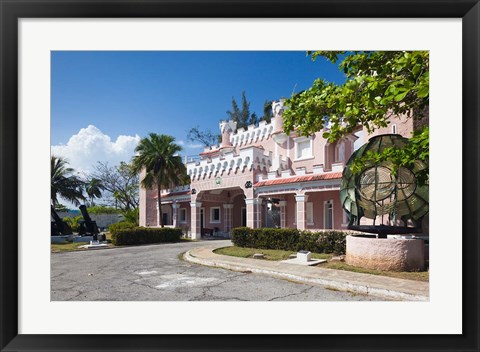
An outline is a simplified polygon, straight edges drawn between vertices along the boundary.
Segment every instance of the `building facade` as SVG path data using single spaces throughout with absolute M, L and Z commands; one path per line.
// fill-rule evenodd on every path
M 228 236 L 232 228 L 243 226 L 254 228 L 265 227 L 296 228 L 302 230 L 346 229 L 348 222 L 347 216 L 341 206 L 339 192 L 343 168 L 354 150 L 372 137 L 361 129 L 333 143 L 329 143 L 322 135 L 324 131 L 320 131 L 309 137 L 294 134 L 286 135 L 283 130 L 283 101 L 272 103 L 273 117 L 269 124 L 262 120 L 258 126 L 251 125 L 246 129 L 238 129 L 234 121 L 223 121 L 219 124 L 222 140 L 220 144 L 206 148 L 199 156 L 199 160 L 186 161 L 187 170 L 192 184 L 164 191 L 162 195 L 162 210 L 165 224 L 182 228 L 195 240 L 204 235 Z M 159 226 L 159 214 L 155 190 L 148 190 L 140 188 L 140 226 Z M 397 118 L 386 128 L 379 129 L 375 134 L 396 133 L 410 138 L 414 119 Z

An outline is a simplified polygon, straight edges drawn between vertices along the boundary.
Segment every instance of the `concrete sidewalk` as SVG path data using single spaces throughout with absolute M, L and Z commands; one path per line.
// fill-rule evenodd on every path
M 213 249 L 225 246 L 217 243 L 211 242 L 202 247 L 193 249 L 185 253 L 184 259 L 190 262 L 215 267 L 219 267 L 236 271 L 250 271 L 254 273 L 264 274 L 280 278 L 308 284 L 318 284 L 341 290 L 373 295 L 397 300 L 416 301 L 429 301 L 429 283 L 375 275 L 321 268 L 321 264 L 317 266 L 305 266 L 258 259 L 243 258 L 214 254 Z

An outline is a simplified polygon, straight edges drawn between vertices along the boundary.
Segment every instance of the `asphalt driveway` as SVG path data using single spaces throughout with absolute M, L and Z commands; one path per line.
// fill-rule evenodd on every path
M 378 301 L 382 298 L 337 291 L 320 286 L 300 284 L 263 275 L 230 271 L 224 269 L 207 267 L 186 262 L 179 258 L 181 254 L 195 247 L 205 246 L 208 242 L 184 242 L 173 244 L 166 244 L 71 252 L 51 253 L 51 301 L 58 301 L 371 301 Z M 231 245 L 230 241 L 222 241 L 226 246 Z

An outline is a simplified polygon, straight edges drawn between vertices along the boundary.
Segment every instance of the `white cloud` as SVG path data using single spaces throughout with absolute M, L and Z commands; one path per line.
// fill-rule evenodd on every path
M 116 165 L 121 161 L 129 162 L 134 154 L 134 150 L 141 138 L 137 135 L 133 136 L 119 135 L 115 141 L 112 141 L 111 137 L 105 134 L 95 126 L 90 125 L 86 128 L 83 128 L 76 134 L 71 137 L 66 145 L 54 145 L 51 147 L 52 155 L 59 156 L 67 158 L 69 162 L 69 166 L 80 172 L 90 172 L 97 161 L 106 162 L 110 165 Z
M 197 144 L 188 144 L 186 147 L 190 149 L 194 149 L 203 148 L 204 146 L 205 145 L 199 143 Z

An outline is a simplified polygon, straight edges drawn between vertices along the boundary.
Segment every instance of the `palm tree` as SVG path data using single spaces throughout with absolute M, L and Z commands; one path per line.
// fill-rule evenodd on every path
M 76 205 L 80 205 L 80 200 L 85 200 L 82 189 L 84 183 L 77 176 L 73 175 L 74 169 L 67 167 L 68 163 L 66 159 L 51 155 L 51 203 L 54 208 L 58 203 L 58 196 L 71 202 Z
M 181 146 L 174 143 L 175 138 L 167 135 L 159 135 L 151 132 L 148 137 L 141 139 L 135 150 L 137 154 L 133 159 L 132 164 L 134 170 L 138 173 L 145 169 L 145 176 L 141 182 L 142 187 L 149 189 L 157 188 L 157 197 L 159 213 L 159 226 L 164 227 L 161 205 L 161 193 L 162 187 L 167 188 L 186 183 L 188 179 L 186 168 L 178 154 L 182 150 Z
M 94 177 L 90 178 L 85 184 L 85 191 L 89 198 L 90 198 L 91 206 L 94 206 L 94 198 L 100 198 L 102 195 L 101 191 L 104 190 L 104 187 L 101 181 L 101 180 L 98 179 Z

